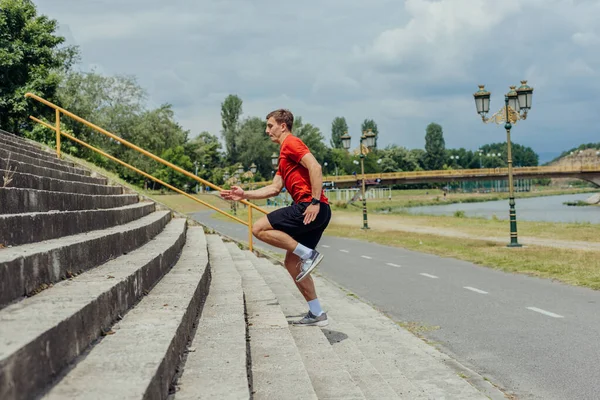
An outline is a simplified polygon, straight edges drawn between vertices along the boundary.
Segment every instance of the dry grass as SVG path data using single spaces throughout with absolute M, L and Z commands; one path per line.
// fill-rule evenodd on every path
M 9 187 L 9 186 L 13 179 L 15 173 L 17 169 L 16 165 L 13 170 L 10 164 L 11 154 L 9 151 L 8 156 L 6 163 L 7 167 L 4 173 L 3 180 L 3 186 L 1 187 Z
M 449 216 L 435 216 L 403 214 L 399 215 L 386 215 L 368 214 L 369 224 L 374 229 L 395 230 L 401 231 L 407 227 L 421 227 L 431 229 L 443 229 L 455 231 L 477 237 L 496 237 L 509 236 L 509 221 L 505 220 L 478 218 L 460 218 Z M 534 237 L 547 239 L 579 241 L 600 242 L 600 224 L 582 223 L 562 223 L 518 221 L 518 231 L 520 236 Z M 362 218 L 358 213 L 336 210 L 333 215 L 334 222 L 341 225 L 354 226 L 362 223 Z
M 408 235 L 395 231 L 383 231 L 354 229 L 350 230 L 346 227 L 333 224 L 326 231 L 325 235 L 358 239 L 390 246 L 400 247 L 441 256 L 455 258 L 508 272 L 512 272 L 554 279 L 570 284 L 588 287 L 594 289 L 600 289 L 600 258 L 597 252 L 549 248 L 532 246 L 528 247 L 508 249 L 505 245 L 487 241 L 464 239 L 457 240 L 453 238 L 443 237 L 433 235 L 413 234 Z

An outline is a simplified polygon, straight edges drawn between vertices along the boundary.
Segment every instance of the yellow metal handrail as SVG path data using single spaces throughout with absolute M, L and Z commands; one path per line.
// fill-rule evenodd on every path
M 56 132 L 57 155 L 60 159 L 60 141 L 62 135 L 140 174 L 174 191 L 183 195 L 248 227 L 248 241 L 250 250 L 253 251 L 252 220 L 252 209 L 255 209 L 265 214 L 269 212 L 245 200 L 240 201 L 248 206 L 248 222 L 244 221 L 217 208 L 202 200 L 192 196 L 166 183 L 161 180 L 106 153 L 65 132 L 60 129 L 60 119 L 61 113 L 91 128 L 160 163 L 195 180 L 200 183 L 213 189 L 219 191 L 224 189 L 191 173 L 147 151 L 131 143 L 126 140 L 103 129 L 92 123 L 32 93 L 27 93 L 24 97 L 34 99 L 54 109 L 56 118 L 55 127 L 36 118 L 30 115 L 32 120 Z

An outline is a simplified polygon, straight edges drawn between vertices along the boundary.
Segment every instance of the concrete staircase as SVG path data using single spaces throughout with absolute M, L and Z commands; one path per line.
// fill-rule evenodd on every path
M 55 154 L 35 144 L 0 130 L 0 400 L 27 399 L 371 399 L 475 399 L 486 398 L 446 365 L 446 358 L 374 310 L 321 279 L 315 278 L 331 321 L 327 329 L 289 327 L 287 318 L 304 314 L 308 308 L 284 269 L 214 234 L 205 234 L 205 229 L 131 193 L 88 170 L 56 158 Z M 3 188 L 4 177 L 13 179 Z

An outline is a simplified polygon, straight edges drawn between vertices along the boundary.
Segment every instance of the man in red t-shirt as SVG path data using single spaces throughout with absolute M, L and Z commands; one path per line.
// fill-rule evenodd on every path
M 225 190 L 220 193 L 224 199 L 238 201 L 244 199 L 263 199 L 272 197 L 280 193 L 284 186 L 291 195 L 294 202 L 291 206 L 278 209 L 270 213 L 255 223 L 253 227 L 254 236 L 269 244 L 286 250 L 285 267 L 295 280 L 298 288 L 308 303 L 309 311 L 305 317 L 293 324 L 299 326 L 324 326 L 328 324 L 327 315 L 323 311 L 317 297 L 313 280 L 309 275 L 324 257 L 316 249 L 318 243 L 331 218 L 331 210 L 327 199 L 322 192 L 322 173 L 321 166 L 304 143 L 291 132 L 294 117 L 290 111 L 281 109 L 268 113 L 266 131 L 271 141 L 280 144 L 279 167 L 271 185 L 252 191 L 246 191 L 234 185 L 230 190 Z

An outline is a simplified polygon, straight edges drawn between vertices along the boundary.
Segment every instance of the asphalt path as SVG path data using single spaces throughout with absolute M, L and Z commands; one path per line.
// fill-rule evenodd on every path
M 421 335 L 434 345 L 455 359 L 521 399 L 600 399 L 600 292 L 563 284 L 549 280 L 502 272 L 458 260 L 355 240 L 324 236 L 317 250 L 326 256 L 318 268 L 318 272 L 366 300 L 395 320 L 415 323 L 425 328 Z M 215 219 L 210 216 L 212 211 L 193 214 L 194 219 L 232 237 L 247 241 L 247 227 Z M 255 240 L 255 246 L 279 253 L 283 251 Z

